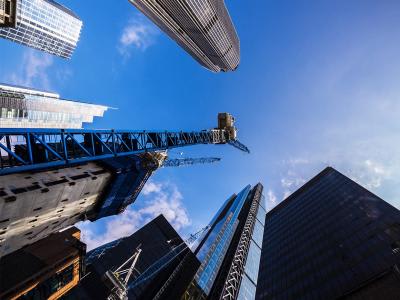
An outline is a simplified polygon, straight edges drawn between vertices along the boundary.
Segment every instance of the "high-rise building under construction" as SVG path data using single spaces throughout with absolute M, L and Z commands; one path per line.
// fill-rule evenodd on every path
M 240 48 L 239 39 L 231 19 L 225 5 L 224 0 L 189 0 L 185 1 L 173 0 L 128 0 L 154 22 L 155 24 L 167 34 L 204 67 L 214 72 L 225 71 L 233 71 L 238 67 L 240 60 Z
M 166 153 L 167 149 L 202 144 L 230 144 L 244 151 L 249 150 L 237 140 L 232 116 L 223 112 L 219 117 L 218 128 L 194 132 L 92 130 L 56 129 L 6 129 L 0 128 L 0 257 L 46 237 L 50 234 L 72 225 L 82 220 L 94 220 L 121 213 L 126 207 L 134 202 L 146 182 L 153 172 L 160 167 L 169 164 Z M 180 164 L 172 160 L 171 167 Z
M 80 36 L 82 22 L 76 14 L 69 9 L 52 0 L 0 0 L 0 37 L 37 49 L 65 58 L 70 58 L 76 47 Z

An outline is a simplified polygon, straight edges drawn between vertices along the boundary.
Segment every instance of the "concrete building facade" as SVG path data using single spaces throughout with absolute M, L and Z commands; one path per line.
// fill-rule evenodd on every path
M 141 156 L 130 156 L 82 164 L 77 166 L 31 173 L 19 173 L 2 176 L 0 183 L 0 257 L 33 243 L 55 232 L 84 220 L 94 221 L 104 217 L 119 214 L 129 205 L 134 202 L 154 169 L 146 169 L 146 159 Z

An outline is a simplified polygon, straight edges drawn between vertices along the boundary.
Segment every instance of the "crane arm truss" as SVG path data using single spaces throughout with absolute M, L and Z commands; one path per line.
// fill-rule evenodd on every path
M 211 157 L 206 157 L 204 158 L 182 158 L 172 159 L 168 159 L 164 161 L 162 167 L 173 167 L 188 166 L 196 164 L 202 164 L 213 163 L 217 162 L 221 160 L 221 158 Z
M 144 131 L 91 130 L 57 129 L 0 129 L 0 175 L 58 167 L 63 167 L 73 164 L 116 157 L 125 156 L 147 152 L 167 150 L 168 149 L 200 144 L 224 144 L 230 142 L 229 133 L 224 130 L 206 130 L 194 132 Z
M 247 146 L 246 146 L 237 140 L 231 140 L 227 141 L 227 143 L 240 150 L 244 152 L 250 153 L 250 151 Z

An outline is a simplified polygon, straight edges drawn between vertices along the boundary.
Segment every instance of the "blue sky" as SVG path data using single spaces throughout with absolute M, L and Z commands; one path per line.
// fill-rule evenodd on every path
M 113 1 L 113 5 L 95 5 L 80 1 L 66 0 L 62 3 L 74 10 L 85 22 L 77 50 L 69 62 L 4 40 L 0 41 L 2 81 L 58 91 L 63 97 L 108 105 L 116 108 L 90 126 L 96 128 L 137 129 L 203 129 L 215 127 L 217 112 L 229 112 L 236 116 L 240 140 L 253 151 L 249 156 L 229 146 L 200 146 L 182 150 L 185 156 L 219 156 L 224 159 L 218 164 L 175 169 L 161 169 L 152 178 L 145 191 L 125 215 L 82 226 L 91 245 L 132 232 L 157 213 L 165 212 L 175 226 L 185 235 L 206 224 L 225 199 L 248 184 L 264 183 L 268 209 L 328 165 L 335 167 L 399 208 L 399 171 L 400 159 L 398 138 L 400 131 L 399 57 L 400 49 L 400 3 L 396 1 L 263 1 L 249 5 L 242 1 L 226 1 L 241 41 L 241 64 L 236 72 L 214 74 L 203 68 L 137 11 L 128 1 Z M 172 156 L 180 156 L 178 151 L 172 151 Z

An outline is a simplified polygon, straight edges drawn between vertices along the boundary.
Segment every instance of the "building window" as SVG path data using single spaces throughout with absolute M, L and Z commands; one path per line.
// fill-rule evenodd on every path
M 17 299 L 31 300 L 38 299 L 46 299 L 65 286 L 70 283 L 73 279 L 73 263 L 71 265 L 59 272 L 54 275 L 38 285 L 36 287 Z

